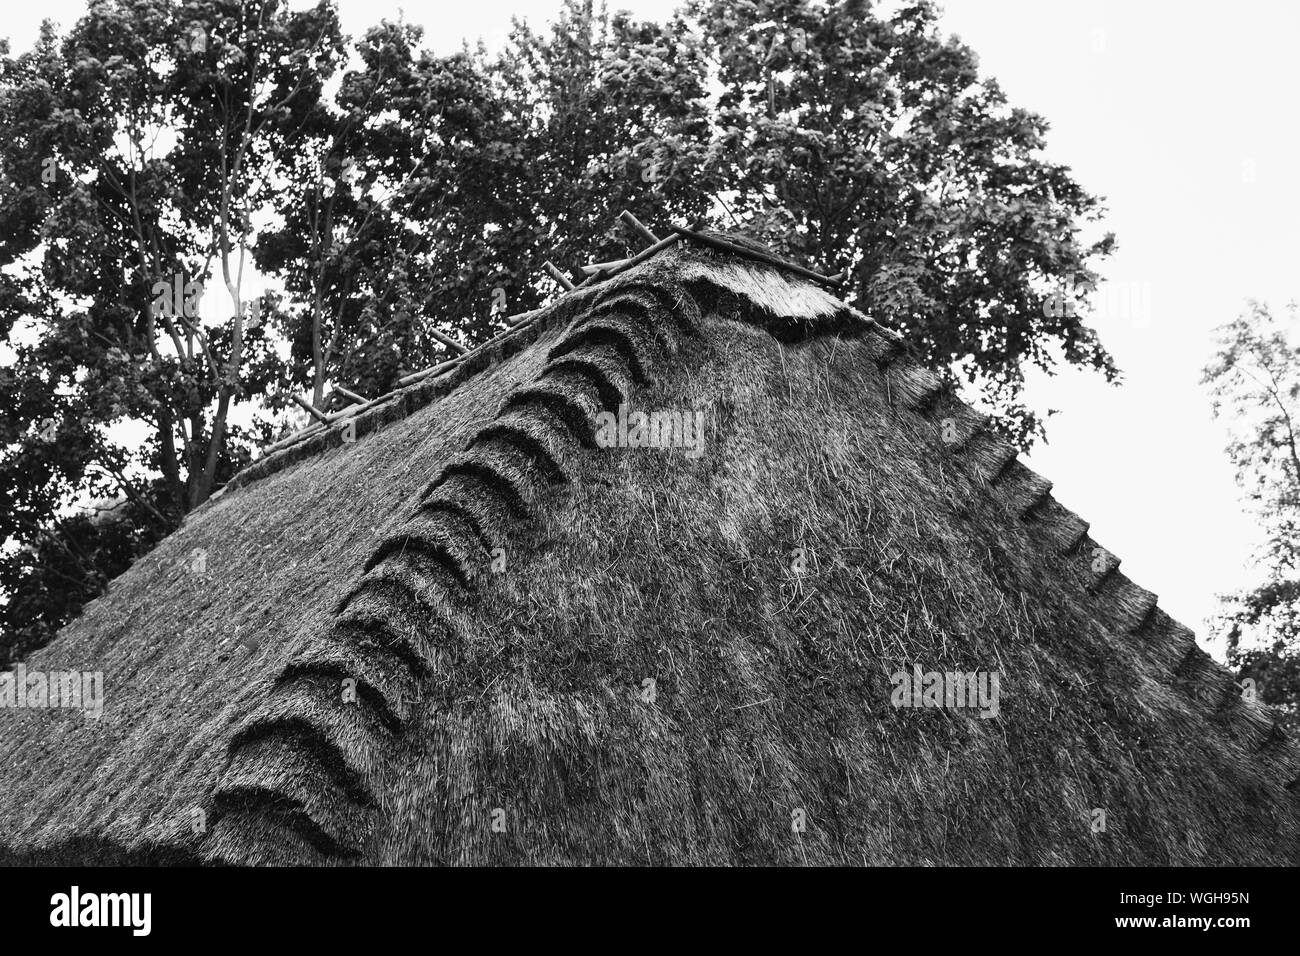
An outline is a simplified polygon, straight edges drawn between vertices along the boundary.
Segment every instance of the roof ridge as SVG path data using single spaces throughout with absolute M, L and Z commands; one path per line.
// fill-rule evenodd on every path
M 773 265 L 758 263 L 709 249 L 685 249 L 680 244 L 595 285 L 578 286 L 551 303 L 525 314 L 526 319 L 432 370 L 436 373 L 398 388 L 363 405 L 345 409 L 327 423 L 310 425 L 295 435 L 268 446 L 269 452 L 240 470 L 200 508 L 220 500 L 223 495 L 286 468 L 303 459 L 339 445 L 352 442 L 441 398 L 472 378 L 528 347 L 547 331 L 596 304 L 648 285 L 661 283 L 671 287 L 701 282 L 765 306 L 769 330 L 780 329 L 780 334 L 795 335 L 808 331 L 801 326 L 836 315 L 843 320 L 875 326 L 898 339 L 897 334 L 815 286 L 803 281 L 790 281 Z M 812 315 L 796 316 L 788 308 L 800 298 L 810 299 L 816 304 Z

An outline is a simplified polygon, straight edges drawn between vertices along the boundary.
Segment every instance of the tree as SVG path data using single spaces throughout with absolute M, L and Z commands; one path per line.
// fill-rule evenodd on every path
M 850 271 L 854 303 L 905 332 L 940 373 L 978 383 L 1009 436 L 1024 447 L 1043 434 L 1041 421 L 1020 399 L 1026 365 L 1052 370 L 1060 361 L 1096 369 L 1112 381 L 1119 373 L 1072 298 L 1062 303 L 1060 291 L 1096 282 L 1095 263 L 1114 248 L 1110 234 L 1086 243 L 1080 231 L 1100 214 L 1099 202 L 1074 182 L 1067 168 L 1040 158 L 1047 122 L 1032 113 L 1010 107 L 995 80 L 979 78 L 974 51 L 938 31 L 936 6 L 926 0 L 906 5 L 890 17 L 877 17 L 864 0 L 820 4 L 803 0 L 691 0 L 723 88 L 717 108 L 710 180 L 734 192 L 731 209 L 749 232 L 790 254 Z
M 14 354 L 0 398 L 0 535 L 7 544 L 0 567 L 6 644 L 37 644 L 122 562 L 83 562 L 86 586 L 60 592 L 40 585 L 40 569 L 80 548 L 63 514 L 80 502 L 118 495 L 131 503 L 135 522 L 99 524 L 94 538 L 120 533 L 123 540 L 96 553 L 121 555 L 126 541 L 145 548 L 172 529 L 246 459 L 255 435 L 231 426 L 232 403 L 267 390 L 275 365 L 264 334 L 248 327 L 244 289 L 254 207 L 263 202 L 275 169 L 293 143 L 287 133 L 310 109 L 341 51 L 336 18 L 329 4 L 294 13 L 278 2 L 129 0 L 96 0 L 61 41 L 47 22 L 33 51 L 0 62 L 0 328 Z M 200 314 L 204 284 L 218 278 L 229 303 L 210 317 Z M 119 437 L 123 423 L 137 426 L 131 441 Z
M 535 270 L 547 256 L 561 263 L 613 260 L 635 251 L 615 219 L 623 208 L 652 211 L 657 221 L 701 221 L 715 204 L 705 166 L 713 142 L 707 89 L 710 68 L 696 27 L 679 14 L 663 24 L 637 22 L 624 13 L 594 12 L 590 1 L 568 0 L 547 37 L 517 23 L 501 56 L 490 66 L 509 115 L 518 119 L 523 157 L 511 211 L 524 227 L 515 239 L 524 243 L 519 252 Z
M 417 50 L 422 31 L 416 26 L 386 23 L 369 31 L 356 48 L 363 68 L 346 74 L 332 110 L 324 107 L 300 139 L 281 188 L 271 202 L 280 222 L 260 235 L 256 252 L 259 269 L 281 278 L 291 303 L 281 318 L 283 330 L 293 347 L 289 385 L 308 388 L 314 405 L 324 408 L 324 385 L 332 380 L 371 395 L 392 390 L 401 374 L 422 366 L 444 347 L 430 331 L 455 332 L 472 342 L 488 337 L 499 327 L 485 306 L 495 271 L 505 267 L 515 249 L 501 250 L 486 228 L 493 218 L 509 220 L 512 206 L 500 189 L 518 175 L 507 167 L 523 160 L 478 57 L 467 52 L 443 59 Z
M 1266 305 L 1253 301 L 1246 312 L 1219 330 L 1219 349 L 1202 376 L 1212 395 L 1214 416 L 1228 421 L 1232 434 L 1226 450 L 1265 538 L 1259 557 L 1265 579 L 1253 588 L 1231 596 L 1219 624 L 1227 639 L 1229 661 L 1238 671 L 1241 679 L 1253 679 L 1264 702 L 1277 706 L 1292 731 L 1300 730 L 1300 523 L 1300 342 L 1291 341 L 1300 311 L 1294 302 L 1287 307 L 1287 324 L 1278 321 Z

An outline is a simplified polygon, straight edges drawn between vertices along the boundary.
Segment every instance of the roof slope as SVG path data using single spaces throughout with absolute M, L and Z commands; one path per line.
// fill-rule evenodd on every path
M 355 444 L 330 431 L 252 467 L 28 662 L 28 669 L 104 671 L 106 711 L 98 721 L 59 711 L 0 712 L 0 860 L 30 862 L 204 861 L 242 863 L 1300 863 L 1295 745 L 1108 554 L 972 411 L 946 394 L 889 333 L 813 286 L 739 260 L 679 248 L 600 286 L 576 292 L 457 371 L 359 417 Z M 925 671 L 996 671 L 1002 680 L 999 716 L 891 705 L 891 675 L 918 665 Z M 594 416 L 625 403 L 637 410 L 702 410 L 705 452 L 596 446 Z M 193 549 L 206 551 L 205 574 L 185 568 Z

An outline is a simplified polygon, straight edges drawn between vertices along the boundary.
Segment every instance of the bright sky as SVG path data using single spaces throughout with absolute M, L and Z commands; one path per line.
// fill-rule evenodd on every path
M 1223 450 L 1224 432 L 1212 422 L 1198 373 L 1212 352 L 1211 328 L 1232 318 L 1251 296 L 1280 307 L 1300 294 L 1300 187 L 1292 169 L 1300 148 L 1294 101 L 1300 4 L 1244 0 L 1231 6 L 1137 0 L 947 0 L 945 25 L 980 53 L 983 74 L 998 78 L 1013 104 L 1039 112 L 1051 122 L 1048 155 L 1072 166 L 1084 187 L 1107 198 L 1109 228 L 1118 234 L 1119 250 L 1102 270 L 1112 291 L 1098 293 L 1105 309 L 1093 322 L 1127 376 L 1123 387 L 1108 387 L 1096 376 L 1074 374 L 1031 382 L 1030 403 L 1062 410 L 1050 423 L 1050 445 L 1032 454 L 1030 465 L 1055 482 L 1055 496 L 1091 522 L 1094 538 L 1122 557 L 1129 577 L 1160 594 L 1162 606 L 1205 636 L 1203 621 L 1215 609 L 1215 594 L 1248 582 L 1245 566 L 1258 535 L 1241 506 Z M 340 0 L 344 28 L 355 36 L 385 16 L 424 24 L 427 41 L 437 53 L 458 50 L 463 38 L 499 46 L 515 13 L 540 26 L 559 8 L 559 0 L 480 0 L 451 3 Z M 40 4 L 6 4 L 4 31 L 18 50 L 30 44 L 43 16 L 70 24 L 83 8 L 82 0 L 47 0 Z M 675 0 L 625 0 L 609 4 L 649 19 L 663 17 L 676 6 Z

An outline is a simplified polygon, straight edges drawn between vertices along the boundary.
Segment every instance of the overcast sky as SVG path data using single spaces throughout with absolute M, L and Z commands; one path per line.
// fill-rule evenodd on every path
M 1215 610 L 1215 594 L 1247 582 L 1246 563 L 1258 539 L 1249 516 L 1244 514 L 1223 450 L 1224 434 L 1209 418 L 1209 402 L 1197 379 L 1213 348 L 1212 327 L 1231 319 L 1251 296 L 1280 307 L 1300 294 L 1300 188 L 1296 186 L 1295 51 L 1300 39 L 1300 4 L 1246 0 L 1230 5 L 1149 0 L 948 0 L 945 24 L 978 52 L 984 74 L 998 78 L 1014 104 L 1039 112 L 1051 122 L 1048 156 L 1072 166 L 1084 187 L 1107 198 L 1108 226 L 1118 234 L 1119 250 L 1102 268 L 1112 291 L 1098 294 L 1104 310 L 1093 322 L 1127 376 L 1118 389 L 1084 373 L 1031 381 L 1030 403 L 1062 410 L 1050 423 L 1050 444 L 1031 455 L 1030 465 L 1055 482 L 1055 496 L 1092 523 L 1093 537 L 1121 557 L 1128 575 L 1160 595 L 1162 606 L 1205 636 L 1204 620 Z M 344 28 L 355 36 L 384 16 L 424 24 L 427 42 L 439 53 L 456 50 L 464 38 L 498 46 L 521 9 L 539 26 L 560 6 L 558 0 L 484 0 L 450 3 L 340 0 Z M 39 4 L 6 4 L 2 28 L 18 50 L 29 45 L 43 16 L 70 24 L 84 7 L 80 0 L 47 0 Z M 626 0 L 609 4 L 648 18 L 660 18 L 677 6 L 673 0 Z

